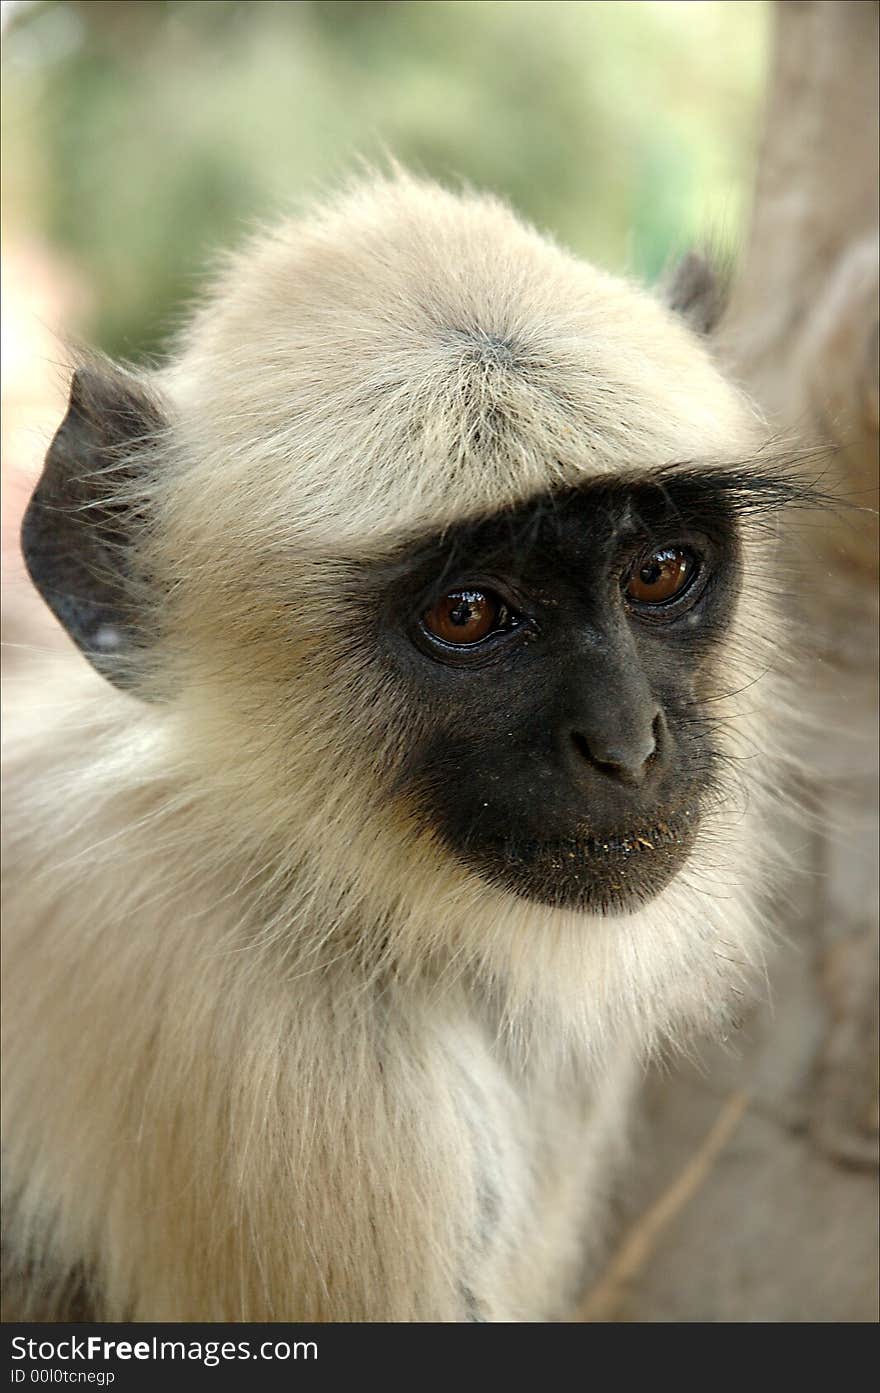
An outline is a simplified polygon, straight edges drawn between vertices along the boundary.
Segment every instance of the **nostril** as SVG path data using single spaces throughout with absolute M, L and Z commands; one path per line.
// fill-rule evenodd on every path
M 652 747 L 646 759 L 645 763 L 649 766 L 656 762 L 662 751 L 663 741 L 663 719 L 662 712 L 658 710 L 653 720 L 651 729 L 652 741 Z
M 657 762 L 661 751 L 663 739 L 663 725 L 662 714 L 658 711 L 653 719 L 650 730 L 640 736 L 638 731 L 613 741 L 596 736 L 591 738 L 579 731 L 572 732 L 572 742 L 579 756 L 598 771 L 610 778 L 623 783 L 641 783 Z
M 574 731 L 571 736 L 573 745 L 580 756 L 591 764 L 595 762 L 588 743 L 585 737 L 580 732 Z

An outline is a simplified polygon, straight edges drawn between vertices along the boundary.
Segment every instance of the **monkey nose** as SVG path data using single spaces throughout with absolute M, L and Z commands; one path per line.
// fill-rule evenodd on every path
M 638 721 L 621 725 L 614 729 L 591 728 L 572 731 L 572 742 L 580 758 L 602 775 L 620 784 L 638 786 L 643 783 L 659 762 L 663 739 L 663 721 L 662 714 L 658 709 L 649 722 Z

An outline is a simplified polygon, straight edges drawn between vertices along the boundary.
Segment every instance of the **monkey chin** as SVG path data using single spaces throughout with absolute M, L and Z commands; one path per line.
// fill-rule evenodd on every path
M 511 846 L 484 848 L 471 861 L 472 866 L 495 885 L 521 898 L 547 906 L 609 917 L 635 912 L 663 891 L 685 865 L 698 833 L 699 816 L 690 810 L 679 817 L 642 830 Z

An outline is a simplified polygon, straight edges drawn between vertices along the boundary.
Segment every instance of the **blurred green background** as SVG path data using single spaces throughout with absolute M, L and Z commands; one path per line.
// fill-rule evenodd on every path
M 386 149 L 419 171 L 495 189 L 574 249 L 602 264 L 654 279 L 674 251 L 705 236 L 724 249 L 741 239 L 754 165 L 771 14 L 765 3 L 582 3 L 553 0 L 247 0 L 126 0 L 122 3 L 55 1 L 3 6 L 4 225 L 56 252 L 87 288 L 78 324 L 62 326 L 114 354 L 135 359 L 160 347 L 213 252 L 239 239 L 251 221 L 297 205 L 365 158 L 378 159 Z

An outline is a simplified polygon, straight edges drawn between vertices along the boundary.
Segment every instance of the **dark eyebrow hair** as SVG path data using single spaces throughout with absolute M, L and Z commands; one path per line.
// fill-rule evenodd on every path
M 824 507 L 840 501 L 819 488 L 817 479 L 807 479 L 803 467 L 804 463 L 816 457 L 816 452 L 807 452 L 800 455 L 794 454 L 775 460 L 757 460 L 713 465 L 686 463 L 668 466 L 644 481 L 647 485 L 678 491 L 682 485 L 693 498 L 710 503 L 712 499 L 724 497 L 737 513 L 773 513 L 793 507 Z
M 372 574 L 390 580 L 424 568 L 438 570 L 440 580 L 478 552 L 506 550 L 526 555 L 549 523 L 566 518 L 583 505 L 605 512 L 609 528 L 617 528 L 627 515 L 646 530 L 676 522 L 683 526 L 713 532 L 728 532 L 734 520 L 741 519 L 752 528 L 772 521 L 783 509 L 824 507 L 839 502 L 805 477 L 802 467 L 803 455 L 732 463 L 680 462 L 649 473 L 598 477 L 577 486 L 549 491 L 490 514 L 452 523 L 446 527 L 399 542 L 391 552 L 361 561 Z
M 807 476 L 803 465 L 821 455 L 827 458 L 827 452 L 810 451 L 781 457 L 713 465 L 685 463 L 664 468 L 645 482 L 645 488 L 658 490 L 666 500 L 670 514 L 678 517 L 686 524 L 711 528 L 736 523 L 753 534 L 765 528 L 776 531 L 779 514 L 797 510 L 810 511 L 842 506 L 845 501 L 822 489 L 818 478 Z

